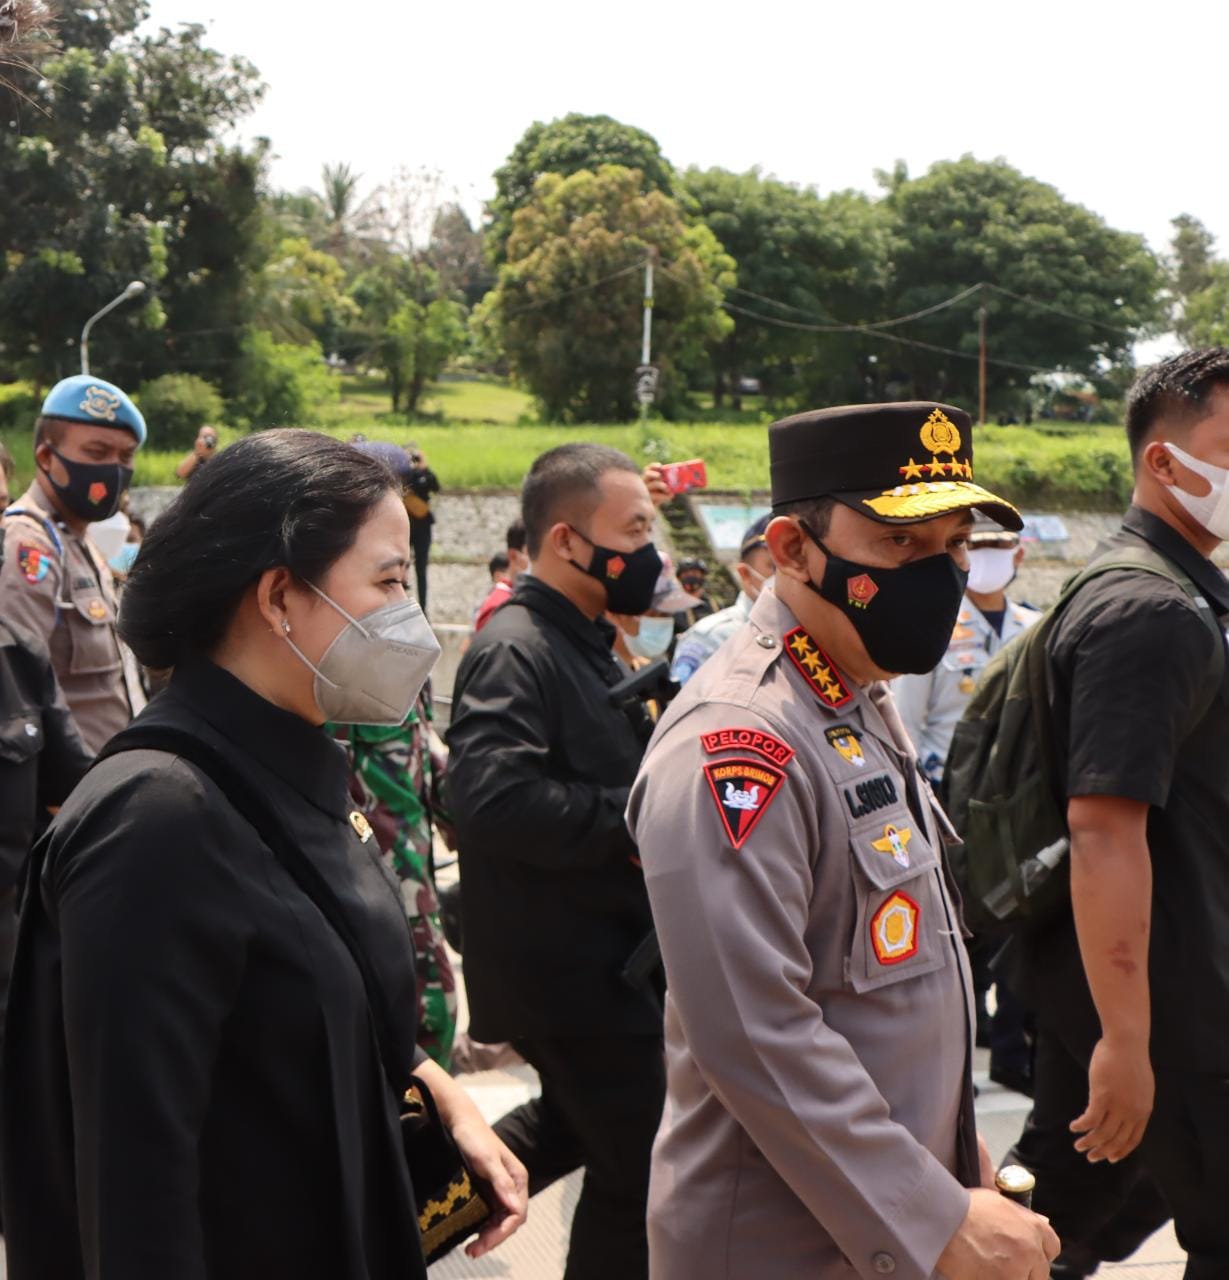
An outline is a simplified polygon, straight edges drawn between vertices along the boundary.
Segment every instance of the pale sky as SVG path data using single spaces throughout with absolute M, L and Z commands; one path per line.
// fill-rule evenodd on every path
M 1030 3 L 773 0 L 763 4 L 533 0 L 428 4 L 397 0 L 279 3 L 269 0 L 153 0 L 154 23 L 204 22 L 215 47 L 250 57 L 269 85 L 266 101 L 245 131 L 270 137 L 275 153 L 274 182 L 289 188 L 315 184 L 324 161 L 349 161 L 373 187 L 401 166 L 441 169 L 474 216 L 492 191 L 491 176 L 528 125 L 573 111 L 608 114 L 652 132 L 673 164 L 751 168 L 824 191 L 848 187 L 875 190 L 873 171 L 903 158 L 916 176 L 933 162 L 970 152 L 982 160 L 1000 156 L 1102 215 L 1116 228 L 1141 232 L 1163 249 L 1175 214 L 1193 212 L 1218 235 L 1221 251 L 1229 256 L 1229 205 L 1223 143 L 1226 100 L 1222 62 L 1229 22 L 1229 4 L 1188 0 L 1143 5 L 1040 0 Z

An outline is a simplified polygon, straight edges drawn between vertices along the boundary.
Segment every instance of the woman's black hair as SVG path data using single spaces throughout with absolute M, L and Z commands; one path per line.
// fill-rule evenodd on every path
M 303 582 L 318 583 L 333 563 L 353 545 L 359 529 L 387 492 L 399 492 L 399 482 L 382 463 L 338 440 L 302 429 L 274 429 L 251 435 L 221 452 L 208 467 L 199 469 L 169 507 L 150 527 L 128 578 L 120 609 L 119 632 L 141 663 L 156 670 L 173 667 L 191 655 L 210 653 L 222 638 L 246 590 L 268 569 L 284 566 Z

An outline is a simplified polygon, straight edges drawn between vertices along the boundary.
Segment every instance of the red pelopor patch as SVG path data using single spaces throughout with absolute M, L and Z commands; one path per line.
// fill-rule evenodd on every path
M 919 948 L 920 908 L 914 900 L 901 891 L 895 891 L 876 911 L 870 922 L 870 939 L 876 958 L 881 965 L 895 965 L 910 959 L 917 954 Z
M 102 482 L 96 482 L 90 485 L 88 492 L 88 499 L 92 504 L 96 505 L 102 502 L 107 498 L 109 490 L 107 485 Z
M 760 730 L 748 727 L 738 727 L 719 730 L 701 735 L 701 743 L 706 753 L 713 754 L 730 750 L 750 750 L 783 767 L 793 759 L 796 751 L 784 742 Z
M 740 758 L 705 763 L 703 769 L 725 830 L 734 848 L 739 850 L 777 795 L 785 776 L 780 768 L 754 760 Z
M 878 586 L 868 574 L 864 573 L 848 580 L 847 585 L 847 590 L 850 603 L 856 606 L 866 608 L 879 590 Z
M 606 574 L 608 578 L 617 580 L 620 577 L 626 566 L 625 560 L 621 556 L 616 556 L 607 561 Z

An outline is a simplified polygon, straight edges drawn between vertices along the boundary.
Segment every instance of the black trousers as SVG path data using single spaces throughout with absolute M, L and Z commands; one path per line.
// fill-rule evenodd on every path
M 432 536 L 432 522 L 428 519 L 412 519 L 410 521 L 410 536 L 416 579 L 418 601 L 425 614 L 427 608 L 427 590 L 428 566 Z
M 543 1038 L 513 1042 L 523 1057 L 535 1067 L 541 1079 L 541 1096 L 498 1120 L 494 1129 L 528 1169 L 531 1196 L 581 1166 L 586 1172 L 574 1218 L 564 1280 L 648 1280 L 646 1217 L 651 1147 L 660 1121 L 665 1094 L 665 1066 L 662 1040 L 653 1036 L 620 1037 Z
M 1229 1275 L 1229 1212 L 1225 1211 L 1229 1182 L 1229 1078 L 1184 1071 L 1157 1070 L 1155 1108 L 1140 1148 L 1118 1164 L 1091 1164 L 1074 1149 L 1069 1123 L 1085 1110 L 1088 1095 L 1087 1060 L 1044 1023 L 1037 1030 L 1034 1107 L 1021 1137 L 1009 1157 L 1036 1173 L 1035 1210 L 1048 1216 L 1063 1242 L 1062 1262 L 1090 1274 L 1101 1261 L 1118 1261 L 1128 1256 L 1173 1215 L 1179 1241 L 1188 1254 L 1185 1280 L 1222 1280 Z

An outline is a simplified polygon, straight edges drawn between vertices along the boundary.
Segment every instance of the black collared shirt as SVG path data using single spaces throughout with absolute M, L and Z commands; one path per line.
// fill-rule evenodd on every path
M 1126 797 L 1149 805 L 1148 838 L 1154 881 L 1150 962 L 1154 1062 L 1160 1067 L 1229 1072 L 1229 783 L 1229 664 L 1218 661 L 1216 650 L 1225 646 L 1179 586 L 1151 573 L 1128 570 L 1108 572 L 1082 588 L 1057 624 L 1050 641 L 1054 720 L 1068 796 L 1100 795 Z M 1189 577 L 1223 622 L 1229 613 L 1229 580 L 1172 528 L 1147 511 L 1132 506 L 1107 548 L 1148 543 Z M 1083 1045 L 1090 1050 L 1096 1027 L 1069 916 L 1060 929 L 1034 948 L 1033 963 L 1054 981 L 1037 984 L 1053 992 L 1073 981 L 1076 994 L 1062 1005 L 1065 1020 L 1084 1023 Z
M 647 892 L 623 814 L 652 726 L 640 706 L 626 710 L 611 703 L 610 688 L 629 673 L 610 651 L 615 629 L 602 619 L 591 621 L 564 596 L 538 579 L 521 577 L 513 598 L 496 612 L 469 649 L 458 671 L 450 729 L 448 791 L 458 834 L 465 944 L 465 973 L 473 1035 L 487 1041 L 532 1036 L 660 1033 L 662 1015 L 649 996 L 620 980 L 625 965 L 652 926 Z
M 133 751 L 105 760 L 74 791 L 38 848 L 21 921 L 0 1093 L 6 1231 L 10 1274 L 60 1280 L 119 1275 L 134 1280 L 260 1280 L 289 1275 L 335 1280 L 404 1280 L 425 1274 L 393 1096 L 376 1049 L 363 981 L 346 946 L 249 825 L 196 767 L 163 752 Z M 217 667 L 201 662 L 182 669 L 138 721 L 185 729 L 229 756 L 266 797 L 279 822 L 325 877 L 367 951 L 400 1031 L 406 1068 L 413 1059 L 416 1007 L 412 944 L 398 892 L 384 869 L 374 840 L 362 845 L 349 819 L 346 754 L 323 730 L 281 710 Z

